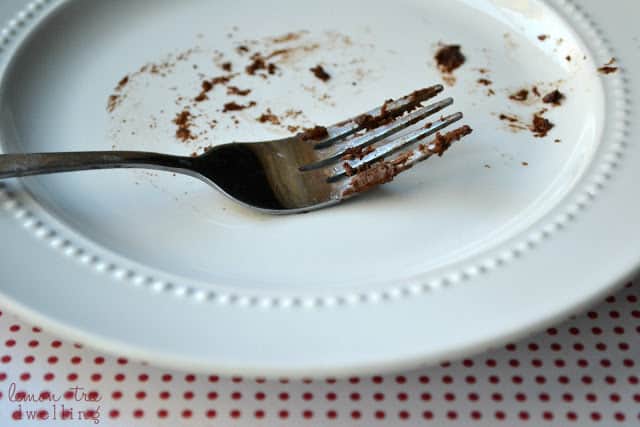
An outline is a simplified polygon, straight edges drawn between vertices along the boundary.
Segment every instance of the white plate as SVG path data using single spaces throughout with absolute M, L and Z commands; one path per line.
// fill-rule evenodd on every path
M 59 331 L 108 350 L 179 368 L 262 375 L 309 375 L 404 368 L 476 351 L 549 322 L 606 291 L 638 266 L 639 204 L 635 198 L 640 148 L 630 143 L 638 134 L 638 118 L 630 99 L 637 99 L 638 39 L 631 39 L 631 19 L 640 9 L 631 1 L 605 7 L 598 2 L 508 0 L 300 2 L 210 1 L 48 1 L 38 0 L 25 7 L 0 35 L 2 81 L 0 127 L 4 151 L 135 149 L 188 154 L 211 143 L 274 138 L 287 132 L 254 119 L 268 107 L 279 114 L 290 108 L 304 110 L 297 124 L 331 123 L 442 79 L 432 60 L 438 42 L 460 43 L 468 61 L 456 74 L 458 82 L 447 90 L 476 132 L 441 158 L 419 166 L 382 189 L 335 208 L 300 216 L 268 217 L 241 209 L 198 181 L 173 175 L 130 170 L 65 174 L 4 183 L 0 190 L 0 231 L 5 249 L 0 260 L 4 303 Z M 252 88 L 257 107 L 236 114 L 239 125 L 216 109 L 230 100 L 219 87 L 210 93 L 210 100 L 197 105 L 199 140 L 185 144 L 176 140 L 172 118 L 197 94 L 202 74 L 211 78 L 222 73 L 214 59 L 218 50 L 240 70 L 249 62 L 234 51 L 240 43 L 265 52 L 279 45 L 268 38 L 299 30 L 305 33 L 283 45 L 304 47 L 278 66 L 281 74 L 264 80 L 242 74 L 233 84 Z M 539 100 L 524 105 L 508 100 L 509 93 L 534 84 L 543 94 L 557 87 L 568 96 L 565 103 L 544 115 L 557 125 L 546 138 L 534 138 L 529 131 L 511 132 L 499 113 L 516 114 L 527 120 L 544 106 Z M 161 64 L 170 61 L 158 74 L 136 73 L 119 93 L 113 89 L 121 78 L 150 63 Z M 334 75 L 327 84 L 316 80 L 307 69 L 320 62 Z M 615 55 L 620 72 L 604 76 L 595 71 Z M 113 113 L 105 110 L 109 95 L 121 95 Z M 476 79 L 492 79 L 493 97 Z M 213 118 L 219 121 L 213 130 L 205 125 Z

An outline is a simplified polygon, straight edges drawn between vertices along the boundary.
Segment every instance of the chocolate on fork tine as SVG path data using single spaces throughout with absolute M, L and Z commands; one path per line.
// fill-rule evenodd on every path
M 345 140 L 346 138 L 367 127 L 366 118 L 378 118 L 393 119 L 417 107 L 423 102 L 436 96 L 444 90 L 443 86 L 439 84 L 430 87 L 415 91 L 408 95 L 391 102 L 386 103 L 382 106 L 327 128 L 328 137 L 316 142 L 314 148 L 319 149 L 327 148 L 337 143 Z

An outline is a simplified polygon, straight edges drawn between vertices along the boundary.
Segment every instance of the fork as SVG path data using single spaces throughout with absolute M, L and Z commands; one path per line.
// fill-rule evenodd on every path
M 0 179 L 70 171 L 121 168 L 142 168 L 160 170 L 189 175 L 208 183 L 228 197 L 246 207 L 270 214 L 285 214 L 305 212 L 331 206 L 392 180 L 398 174 L 435 155 L 442 155 L 451 144 L 471 132 L 471 128 L 464 126 L 444 134 L 439 132 L 463 118 L 462 112 L 446 116 L 418 127 L 418 123 L 451 105 L 454 99 L 448 98 L 422 107 L 423 102 L 443 92 L 443 85 L 435 85 L 412 93 L 396 100 L 391 100 L 368 112 L 326 128 L 319 126 L 288 138 L 270 141 L 218 145 L 195 157 L 187 157 L 148 152 L 126 151 L 104 151 L 53 153 L 9 154 L 0 155 Z M 401 150 L 430 137 L 434 139 L 413 149 Z M 414 126 L 398 136 L 399 132 Z

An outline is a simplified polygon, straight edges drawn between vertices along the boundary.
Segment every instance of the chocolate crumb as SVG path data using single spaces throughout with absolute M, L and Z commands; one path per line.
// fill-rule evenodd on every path
M 531 90 L 534 95 L 538 97 L 542 96 L 541 95 L 537 87 L 538 86 L 533 86 Z
M 524 166 L 528 166 L 530 164 L 527 162 L 522 162 L 520 163 Z
M 255 54 L 252 58 L 253 62 L 245 68 L 247 74 L 251 75 L 255 75 L 256 71 L 260 70 L 264 70 L 268 67 L 265 61 L 259 54 Z
M 566 61 L 570 62 L 572 59 L 573 58 L 569 55 L 568 55 L 565 57 Z
M 107 111 L 109 112 L 113 112 L 117 106 L 119 101 L 120 97 L 119 95 L 112 95 L 108 97 Z
M 504 114 L 500 114 L 499 117 L 500 120 L 507 121 L 514 123 L 519 121 L 519 118 L 516 116 Z
M 420 146 L 421 151 L 429 150 L 427 151 L 433 154 L 436 154 L 441 157 L 444 153 L 452 144 L 473 131 L 471 127 L 467 125 L 458 128 L 444 134 L 437 133 L 433 142 L 425 146 L 423 145 Z
M 274 75 L 276 72 L 278 68 L 274 63 L 269 63 L 267 67 L 267 70 L 270 75 Z
M 117 91 L 121 91 L 127 84 L 129 81 L 129 77 L 128 75 L 126 76 L 120 80 L 116 88 Z
M 225 104 L 222 112 L 224 113 L 232 111 L 239 111 L 256 106 L 258 104 L 254 101 L 250 101 L 249 104 L 245 105 L 239 104 L 235 102 L 230 102 Z
M 532 122 L 529 129 L 533 132 L 535 137 L 545 137 L 548 133 L 555 125 L 545 118 L 538 114 L 534 114 Z
M 247 46 L 243 45 L 236 47 L 236 51 L 240 54 L 246 53 L 249 52 L 249 48 Z
M 226 63 L 222 63 L 221 66 L 222 69 L 227 72 L 231 72 L 232 70 L 232 63 L 230 62 L 224 62 Z
M 280 125 L 281 123 L 278 117 L 268 108 L 265 113 L 262 114 L 257 120 L 262 123 L 270 123 L 274 125 Z
M 250 89 L 246 89 L 242 90 L 235 86 L 229 86 L 227 89 L 227 95 L 231 95 L 246 96 L 252 92 L 252 90 Z
M 560 139 L 556 139 L 555 138 L 554 143 L 559 143 L 562 141 Z
M 618 67 L 614 67 L 613 64 L 617 63 L 615 58 L 611 58 L 605 65 L 597 69 L 602 74 L 609 74 L 614 73 L 618 71 Z
M 462 54 L 460 45 L 444 45 L 435 53 L 435 59 L 439 69 L 444 73 L 451 73 L 465 63 L 466 57 Z
M 290 132 L 295 134 L 296 133 L 300 130 L 300 127 L 298 126 L 289 125 L 288 127 L 287 125 L 287 130 Z
M 343 167 L 347 176 L 351 176 L 355 175 L 356 171 L 349 163 L 345 162 L 344 164 L 343 162 Z
M 487 96 L 491 96 L 495 95 L 495 91 L 492 89 L 488 89 L 487 94 Z
M 310 140 L 320 140 L 325 138 L 329 136 L 328 132 L 326 127 L 319 126 L 315 126 L 314 128 L 305 129 L 303 133 L 300 136 L 301 140 L 305 141 Z
M 321 65 L 317 65 L 317 66 L 310 69 L 311 72 L 319 79 L 325 82 L 326 82 L 331 79 L 331 75 L 327 73 L 323 67 Z
M 182 112 L 178 113 L 176 117 L 173 121 L 178 127 L 175 134 L 178 139 L 184 142 L 195 139 L 196 138 L 192 135 L 190 127 L 192 123 L 191 124 L 192 114 L 187 110 L 183 110 Z
M 548 94 L 543 97 L 543 102 L 548 104 L 552 104 L 556 106 L 560 106 L 565 97 L 566 96 L 557 90 L 554 90 Z
M 488 86 L 492 85 L 492 81 L 488 79 L 482 78 L 480 79 L 478 79 L 477 82 L 482 85 Z
M 527 89 L 523 89 L 509 96 L 509 99 L 520 102 L 526 101 L 528 98 L 529 91 Z
M 550 36 L 543 34 L 542 34 L 537 37 L 540 41 L 544 41 Z

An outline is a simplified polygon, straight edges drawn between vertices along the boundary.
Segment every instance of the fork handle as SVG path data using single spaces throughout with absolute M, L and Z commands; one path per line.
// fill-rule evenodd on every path
M 19 154 L 6 154 L 0 155 L 0 179 L 22 177 L 34 175 L 87 170 L 123 168 L 141 168 L 163 170 L 183 173 L 192 167 L 192 159 L 188 157 L 176 156 L 150 152 L 122 151 L 91 151 L 89 152 L 70 152 Z

